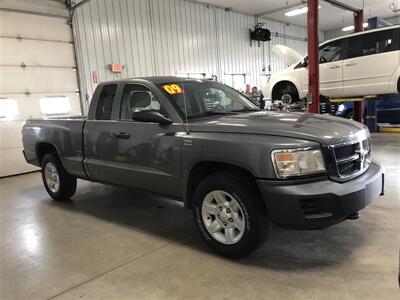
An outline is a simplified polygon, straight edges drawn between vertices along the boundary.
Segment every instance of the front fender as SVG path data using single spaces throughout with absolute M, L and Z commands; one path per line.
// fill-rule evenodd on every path
M 305 97 L 304 89 L 302 88 L 301 79 L 301 74 L 302 70 L 298 69 L 294 70 L 290 69 L 291 70 L 285 70 L 281 72 L 275 74 L 271 76 L 271 78 L 265 89 L 264 94 L 267 99 L 272 99 L 272 94 L 273 89 L 279 82 L 286 81 L 291 82 L 296 88 L 299 94 L 300 99 Z
M 187 190 L 190 177 L 193 168 L 198 162 L 223 163 L 231 166 L 235 166 L 245 170 L 255 178 L 272 179 L 276 178 L 271 158 L 271 154 L 272 150 L 284 148 L 292 148 L 316 146 L 319 143 L 300 139 L 277 136 L 254 134 L 222 133 L 201 132 L 190 132 L 191 143 L 185 143 L 183 154 L 183 194 L 185 205 L 187 201 Z

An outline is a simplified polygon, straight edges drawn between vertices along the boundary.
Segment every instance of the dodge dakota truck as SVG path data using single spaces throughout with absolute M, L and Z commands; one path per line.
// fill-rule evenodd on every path
M 268 236 L 273 224 L 300 229 L 314 229 L 323 228 L 347 219 L 357 219 L 359 211 L 383 194 L 384 181 L 383 168 L 378 162 L 371 159 L 371 143 L 368 128 L 357 122 L 336 117 L 305 113 L 286 113 L 262 111 L 241 94 L 228 86 L 213 81 L 167 77 L 150 77 L 101 83 L 94 92 L 87 117 L 28 119 L 22 130 L 24 153 L 27 162 L 41 167 L 44 186 L 54 200 L 68 200 L 76 191 L 77 178 L 140 190 L 183 201 L 185 208 L 192 210 L 194 220 L 203 239 L 216 252 L 229 257 L 240 257 L 250 253 L 262 245 Z

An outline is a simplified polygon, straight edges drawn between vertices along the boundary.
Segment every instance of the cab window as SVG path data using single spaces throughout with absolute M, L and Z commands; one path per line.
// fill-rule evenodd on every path
M 148 88 L 142 85 L 135 84 L 131 84 L 125 86 L 122 97 L 120 116 L 120 120 L 132 120 L 133 113 L 149 110 L 155 110 L 161 113 L 165 114 L 158 99 L 156 97 Z
M 113 104 L 114 99 L 117 87 L 117 85 L 105 85 L 102 89 L 99 98 L 96 109 L 95 119 L 98 120 L 111 120 L 111 116 Z

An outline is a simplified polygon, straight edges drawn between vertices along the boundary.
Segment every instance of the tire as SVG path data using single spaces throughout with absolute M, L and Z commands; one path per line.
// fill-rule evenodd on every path
M 59 201 L 65 201 L 70 199 L 74 194 L 76 190 L 77 184 L 76 178 L 68 174 L 62 165 L 58 155 L 54 152 L 45 155 L 42 161 L 42 171 L 41 169 L 43 183 L 48 193 L 54 200 Z
M 351 109 L 345 114 L 345 118 L 352 120 L 354 120 L 354 114 L 353 109 Z
M 220 172 L 208 176 L 198 185 L 193 194 L 193 214 L 194 220 L 201 235 L 208 246 L 217 253 L 230 258 L 240 258 L 248 255 L 260 247 L 266 240 L 272 227 L 272 223 L 267 216 L 267 212 L 255 184 L 245 176 L 227 172 Z M 214 214 L 208 214 L 210 210 Z M 215 233 L 211 234 L 215 229 Z
M 299 95 L 297 90 L 295 86 L 291 84 L 287 84 L 285 87 L 278 91 L 276 100 L 280 100 L 284 103 L 287 104 L 291 104 L 296 103 L 299 99 Z

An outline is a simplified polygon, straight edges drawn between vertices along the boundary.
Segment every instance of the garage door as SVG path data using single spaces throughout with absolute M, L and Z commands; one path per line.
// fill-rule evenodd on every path
M 22 156 L 21 128 L 27 118 L 60 116 L 81 114 L 78 86 L 71 29 L 66 18 L 62 18 L 8 11 L 0 11 L 0 72 L 1 76 L 0 83 L 0 177 L 32 171 L 34 167 L 27 164 Z

